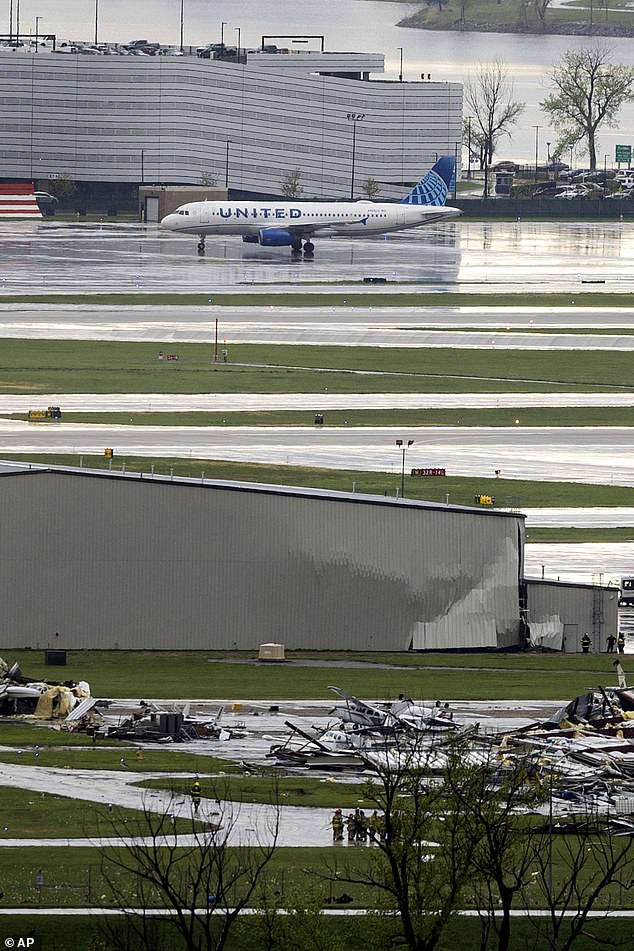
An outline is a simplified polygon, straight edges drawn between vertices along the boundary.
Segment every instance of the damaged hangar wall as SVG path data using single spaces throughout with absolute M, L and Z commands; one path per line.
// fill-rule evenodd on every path
M 528 617 L 532 641 L 535 645 L 568 652 L 581 652 L 581 638 L 587 632 L 591 638 L 593 652 L 605 651 L 607 637 L 611 634 L 617 635 L 618 627 L 618 588 L 599 585 L 587 585 L 543 579 L 527 579 Z
M 261 641 L 281 641 L 290 648 L 402 650 L 406 648 L 504 646 L 518 643 L 519 583 L 523 566 L 523 519 L 516 516 L 364 496 L 235 484 L 161 480 L 55 468 L 10 473 L 0 478 L 2 645 L 6 647 L 118 648 L 123 649 L 254 649 Z

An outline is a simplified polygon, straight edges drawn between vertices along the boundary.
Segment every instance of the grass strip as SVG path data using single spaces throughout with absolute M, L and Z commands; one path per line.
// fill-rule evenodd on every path
M 349 692 L 363 698 L 395 700 L 401 693 L 426 700 L 549 699 L 574 696 L 586 690 L 589 684 L 613 684 L 614 678 L 611 655 L 501 654 L 410 654 L 369 654 L 287 652 L 291 663 L 269 665 L 257 663 L 255 646 L 252 653 L 188 652 L 67 651 L 67 677 L 91 681 L 94 694 L 106 697 L 137 697 L 139 688 L 139 670 L 143 671 L 144 696 L 167 699 L 244 700 L 263 701 L 319 699 L 333 700 L 328 685 L 333 683 L 332 659 L 342 659 L 367 665 L 336 670 L 335 682 Z M 29 677 L 44 676 L 46 669 L 42 652 L 5 649 L 5 661 L 18 661 Z M 302 666 L 305 659 L 322 661 L 322 666 Z
M 187 477 L 202 480 L 240 481 L 253 483 L 323 489 L 333 491 L 385 496 L 394 496 L 400 488 L 400 472 L 388 473 L 357 470 L 340 470 L 305 467 L 264 465 L 253 463 L 226 462 L 221 460 L 140 457 L 121 455 L 116 450 L 112 468 L 104 456 L 59 454 L 3 453 L 2 459 L 26 464 L 79 466 L 80 461 L 88 471 L 92 469 Z M 406 498 L 426 501 L 474 506 L 474 495 L 489 495 L 495 497 L 495 507 L 517 510 L 532 507 L 622 507 L 634 505 L 634 487 L 548 481 L 535 482 L 492 477 L 414 477 L 406 474 Z
M 245 293 L 214 293 L 211 307 L 209 293 L 120 293 L 86 294 L 78 293 L 0 294 L 0 305 L 10 303 L 88 304 L 109 306 L 152 305 L 201 306 L 210 311 L 210 318 L 217 316 L 217 309 L 226 306 L 263 307 L 270 306 L 289 308 L 302 307 L 341 307 L 476 306 L 493 308 L 513 306 L 570 307 L 573 314 L 579 306 L 634 306 L 634 294 L 626 292 L 545 292 L 540 289 L 527 291 L 524 284 L 516 293 L 507 291 L 483 293 L 478 291 L 439 291 L 399 290 L 407 286 L 407 282 L 397 282 L 392 290 L 381 293 L 361 290 L 362 282 L 346 282 L 346 287 L 359 283 L 360 291 L 324 291 L 323 288 L 334 287 L 340 282 L 322 282 L 318 292 L 302 291 L 275 291 L 275 285 L 267 285 L 261 292 Z M 460 282 L 460 287 L 469 288 L 469 282 Z
M 596 529 L 584 528 L 538 528 L 528 527 L 526 534 L 527 544 L 548 543 L 568 544 L 573 543 L 589 543 L 618 544 L 630 542 L 634 542 L 634 526 L 618 528 L 600 528 Z
M 117 823 L 125 835 L 144 835 L 147 827 L 142 811 L 117 807 L 112 813 L 101 804 L 32 790 L 1 786 L 0 790 L 3 820 L 0 829 L 0 872 L 3 888 L 7 891 L 8 877 L 1 873 L 3 857 L 8 850 L 1 846 L 2 839 L 30 838 L 47 838 L 52 839 L 112 835 L 112 816 L 116 816 Z M 186 833 L 191 830 L 191 820 L 176 820 L 176 830 Z M 61 854 L 55 847 L 58 859 Z
M 192 773 L 229 772 L 233 769 L 223 760 L 200 753 L 167 751 L 159 745 L 148 744 L 142 749 L 137 746 L 130 748 L 110 747 L 110 741 L 106 740 L 86 749 L 63 749 L 58 746 L 33 748 L 25 748 L 15 752 L 0 751 L 0 762 L 16 764 L 32 767 L 59 768 L 77 770 L 107 770 L 119 772 L 160 772 Z M 194 751 L 197 745 L 193 743 L 185 748 Z
M 450 348 L 386 348 L 231 344 L 231 364 L 213 364 L 209 345 L 97 341 L 33 341 L 9 339 L 3 341 L 3 366 L 0 370 L 0 392 L 110 392 L 317 392 L 321 389 L 332 392 L 385 391 L 404 392 L 497 390 L 503 382 L 524 389 L 551 387 L 555 382 L 573 389 L 578 386 L 633 389 L 630 352 L 586 351 L 465 350 Z M 178 361 L 158 360 L 161 349 L 178 353 Z
M 401 392 L 542 391 L 561 385 L 561 393 L 578 387 L 634 390 L 631 371 L 632 357 L 630 352 L 568 350 L 562 351 L 533 351 L 504 349 L 394 348 L 229 344 L 231 363 L 213 363 L 209 344 L 52 340 L 9 339 L 3 340 L 3 364 L 0 370 L 0 393 L 170 393 L 234 392 L 238 393 L 309 392 Z M 178 361 L 158 360 L 159 351 L 178 354 Z
M 500 409 L 491 408 L 473 409 L 464 408 L 440 409 L 374 409 L 328 410 L 324 415 L 324 427 L 429 426 L 500 427 L 569 426 L 579 427 L 594 426 L 634 426 L 634 407 L 606 407 L 520 407 Z M 297 411 L 223 412 L 137 412 L 127 413 L 63 412 L 63 422 L 113 425 L 156 426 L 303 426 L 314 425 L 314 410 Z M 8 418 L 27 420 L 27 413 L 0 414 Z M 607 394 L 606 405 L 611 397 Z

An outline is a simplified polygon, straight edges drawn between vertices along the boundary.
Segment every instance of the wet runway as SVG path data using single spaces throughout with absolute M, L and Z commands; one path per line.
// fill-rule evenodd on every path
M 425 290 L 459 289 L 468 290 L 514 289 L 622 291 L 634 289 L 634 225 L 620 222 L 579 223 L 536 221 L 510 222 L 478 222 L 465 220 L 372 239 L 326 239 L 317 242 L 314 261 L 292 261 L 287 248 L 266 249 L 243 244 L 239 239 L 209 238 L 205 258 L 196 255 L 196 239 L 160 232 L 156 225 L 67 222 L 48 220 L 40 222 L 0 222 L 0 292 L 23 293 L 73 291 L 87 293 L 110 293 L 114 291 L 199 291 L 205 293 L 240 286 L 241 290 L 252 284 L 284 283 L 293 287 L 316 282 L 357 282 L 368 276 L 384 276 L 390 281 L 406 281 L 425 286 Z M 376 285 L 365 286 L 376 293 Z
M 613 581 L 619 583 L 621 578 L 632 574 L 634 563 L 634 541 L 617 544 L 589 543 L 565 544 L 527 544 L 525 550 L 525 575 L 530 578 L 542 578 L 542 565 L 546 579 L 589 584 L 595 580 L 603 584 Z
M 101 412 L 105 413 L 136 412 L 224 412 L 303 411 L 310 413 L 341 409 L 432 409 L 554 407 L 630 407 L 634 405 L 634 390 L 630 392 L 582 393 L 468 393 L 448 394 L 410 393 L 383 394 L 317 393 L 245 394 L 210 393 L 188 394 L 170 393 L 124 394 L 40 394 L 36 395 L 0 394 L 0 413 L 23 413 L 33 407 L 35 402 L 38 406 L 59 405 L 63 412 Z
M 0 304 L 0 336 L 31 339 L 129 340 L 167 342 L 210 342 L 214 335 L 217 318 L 219 338 L 229 343 L 317 344 L 343 346 L 500 348 L 527 349 L 581 349 L 634 350 L 634 308 L 584 308 L 582 313 L 569 308 L 496 308 L 492 310 L 479 307 L 371 308 L 297 307 L 176 307 L 145 305 L 122 308 L 92 305 L 44 305 Z M 633 332 L 613 334 L 606 332 L 611 328 Z M 600 334 L 590 332 L 600 327 Z
M 407 427 L 320 428 L 310 427 L 168 427 L 96 425 L 63 423 L 53 426 L 39 426 L 16 420 L 0 420 L 0 453 L 102 453 L 105 446 L 112 447 L 117 455 L 159 456 L 260 462 L 267 464 L 400 472 L 401 457 L 395 446 L 395 438 L 414 438 L 415 445 L 408 454 L 407 467 L 445 467 L 451 475 L 491 477 L 499 469 L 504 478 L 585 482 L 629 486 L 634 483 L 634 456 L 631 443 L 631 430 L 626 427 L 524 427 L 520 429 L 477 427 Z

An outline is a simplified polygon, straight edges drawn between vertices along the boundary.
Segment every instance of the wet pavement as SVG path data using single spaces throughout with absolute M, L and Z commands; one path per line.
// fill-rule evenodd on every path
M 463 291 L 502 289 L 625 291 L 634 289 L 634 225 L 623 222 L 479 222 L 462 219 L 457 222 L 371 239 L 328 239 L 317 242 L 314 261 L 292 261 L 287 248 L 269 249 L 245 245 L 238 239 L 208 238 L 205 258 L 196 255 L 196 239 L 160 232 L 156 225 L 45 221 L 0 223 L 0 293 L 68 292 L 91 293 L 170 291 L 204 292 L 278 282 L 303 290 L 306 283 L 340 281 L 335 290 L 342 291 L 347 281 L 362 281 L 365 276 L 385 276 L 388 280 L 413 282 L 430 290 L 457 289 Z M 366 286 L 375 294 L 376 286 Z
M 413 438 L 415 445 L 408 454 L 407 467 L 444 467 L 451 475 L 492 477 L 498 469 L 504 478 L 565 481 L 631 486 L 634 482 L 634 458 L 629 427 L 523 427 L 515 429 L 499 427 L 327 427 L 217 427 L 133 426 L 63 423 L 53 426 L 35 426 L 25 421 L 0 419 L 0 453 L 102 453 L 106 445 L 113 448 L 117 457 L 128 455 L 252 461 L 268 464 L 376 471 L 400 473 L 401 458 L 395 447 L 395 438 Z

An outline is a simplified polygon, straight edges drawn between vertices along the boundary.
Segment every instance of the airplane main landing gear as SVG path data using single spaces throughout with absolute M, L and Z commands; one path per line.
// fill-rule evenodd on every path
M 294 240 L 291 245 L 291 254 L 296 255 L 301 254 L 302 250 L 302 240 Z
M 314 245 L 311 241 L 305 242 L 303 247 L 304 255 L 310 257 L 314 256 Z
M 199 242 L 197 246 L 198 256 L 204 256 L 205 252 L 205 236 L 201 234 Z

